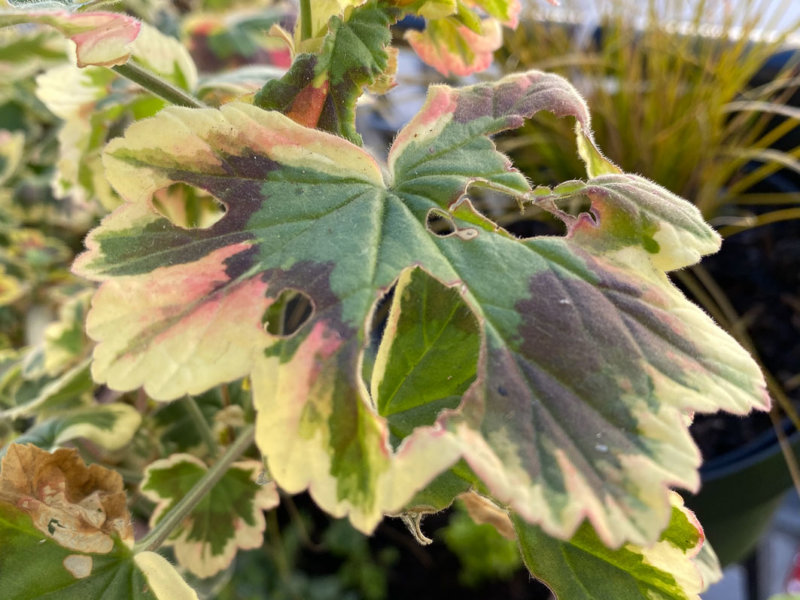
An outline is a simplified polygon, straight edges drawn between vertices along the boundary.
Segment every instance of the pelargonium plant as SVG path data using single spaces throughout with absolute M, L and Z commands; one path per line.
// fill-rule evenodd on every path
M 21 82 L 35 81 L 35 97 L 61 120 L 48 221 L 68 203 L 73 212 L 57 226 L 79 231 L 103 216 L 85 239 L 85 248 L 58 281 L 37 278 L 34 289 L 60 290 L 60 313 L 28 350 L 3 354 L 2 412 L 7 440 L 0 479 L 0 586 L 4 598 L 196 598 L 181 572 L 201 581 L 228 569 L 238 552 L 263 544 L 265 514 L 285 496 L 307 491 L 320 508 L 368 535 L 387 517 L 401 517 L 424 544 L 424 517 L 466 497 L 474 518 L 491 522 L 516 539 L 524 562 L 560 598 L 695 598 L 720 572 L 700 525 L 673 489 L 697 490 L 700 457 L 687 429 L 695 411 L 743 413 L 769 405 L 762 376 L 752 358 L 671 283 L 668 274 L 718 250 L 721 240 L 689 202 L 609 162 L 593 142 L 588 106 L 562 77 L 532 70 L 459 88 L 432 84 L 420 112 L 398 132 L 383 163 L 364 148 L 354 115 L 362 93 L 393 93 L 397 60 L 390 27 L 409 14 L 426 19 L 426 28 L 406 35 L 419 56 L 444 74 L 463 75 L 488 67 L 504 27 L 516 27 L 520 0 L 302 0 L 294 32 L 274 25 L 269 38 L 289 53 L 292 65 L 278 77 L 252 84 L 252 70 L 201 81 L 186 47 L 141 19 L 64 2 L 16 3 L 0 14 L 0 25 L 41 24 L 13 33 L 36 50 L 38 72 L 19 61 L 9 72 Z M 491 136 L 520 126 L 540 110 L 574 120 L 577 147 L 587 177 L 546 188 L 528 180 L 496 149 Z M 562 220 L 566 234 L 518 239 L 477 209 L 470 197 L 488 190 Z M 6 186 L 18 185 L 25 168 L 20 133 L 0 131 Z M 2 195 L 5 249 L 23 243 L 9 233 L 34 217 L 21 215 L 15 194 Z M 149 532 L 136 532 L 129 508 L 132 498 L 149 507 Z M 59 34 L 71 39 L 72 60 L 42 50 Z M 7 262 L 2 276 L 21 281 L 21 266 Z M 3 297 L 10 307 L 28 292 Z

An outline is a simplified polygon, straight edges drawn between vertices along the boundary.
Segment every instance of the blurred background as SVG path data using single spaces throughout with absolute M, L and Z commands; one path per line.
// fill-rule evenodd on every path
M 687 496 L 726 568 L 724 580 L 705 593 L 704 600 L 766 600 L 800 588 L 800 503 L 796 493 L 800 480 L 800 223 L 800 0 L 563 0 L 557 9 L 542 0 L 525 0 L 519 29 L 506 32 L 493 69 L 469 81 L 527 69 L 554 71 L 567 77 L 587 98 L 598 144 L 622 169 L 644 175 L 694 203 L 725 239 L 721 252 L 672 276 L 675 282 L 757 358 L 767 375 L 774 410 L 744 418 L 715 415 L 697 416 L 691 431 L 704 456 L 702 492 Z M 162 105 L 111 76 L 97 75 L 91 86 L 75 85 L 56 71 L 64 58 L 63 44 L 46 33 L 0 34 L 0 324 L 0 405 L 19 403 L 51 381 L 27 349 L 70 298 L 73 352 L 59 368 L 72 369 L 88 352 L 81 325 L 90 290 L 67 270 L 88 229 L 120 201 L 97 172 L 106 130 L 117 136 L 132 119 L 159 110 Z M 397 519 L 387 519 L 370 539 L 319 512 L 302 494 L 269 513 L 265 547 L 241 555 L 235 566 L 204 585 L 207 596 L 225 600 L 291 599 L 314 600 L 459 597 L 463 600 L 546 600 L 549 590 L 530 580 L 514 545 L 487 525 L 475 525 L 460 506 L 425 521 L 425 532 L 437 543 L 421 548 Z M 185 41 L 199 70 L 197 93 L 211 105 L 258 89 L 266 79 L 281 75 L 290 58 L 283 44 L 265 35 L 273 23 L 292 24 L 292 2 L 209 0 L 125 0 L 115 4 Z M 571 122 L 539 114 L 522 128 L 496 138 L 497 144 L 536 185 L 551 185 L 586 176 L 577 154 Z M 358 127 L 375 155 L 384 154 L 396 132 L 421 106 L 427 85 L 443 78 L 401 48 L 397 89 L 384 96 L 367 97 L 360 107 Z M 561 235 L 564 228 L 545 215 L 496 196 L 479 194 L 474 202 L 517 236 Z M 187 418 L 177 403 L 151 415 L 167 429 Z M 211 416 L 223 400 L 211 393 L 196 400 Z M 95 393 L 86 370 L 74 383 L 83 395 Z M 186 198 L 203 216 L 213 211 L 201 198 Z M 120 471 L 135 483 L 138 466 L 120 463 Z M 398 24 L 396 35 L 401 41 L 404 28 L 424 26 L 414 21 Z M 59 158 L 60 145 L 74 150 L 67 159 Z M 91 123 L 82 128 L 84 110 L 92 112 Z M 0 428 L 0 443 L 14 433 Z

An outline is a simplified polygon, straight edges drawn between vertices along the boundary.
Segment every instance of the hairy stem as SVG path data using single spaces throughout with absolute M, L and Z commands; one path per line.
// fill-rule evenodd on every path
M 191 489 L 153 528 L 147 535 L 134 545 L 134 552 L 151 551 L 157 550 L 170 534 L 197 505 L 223 476 L 231 465 L 247 450 L 254 440 L 254 427 L 251 423 L 245 427 L 216 463 L 212 465 L 206 473 Z
M 189 395 L 183 398 L 183 403 L 198 431 L 211 456 L 216 457 L 218 453 L 218 445 L 213 432 L 195 399 Z
M 111 68 L 120 75 L 139 85 L 153 94 L 175 105 L 193 108 L 204 108 L 206 105 L 183 90 L 177 87 L 153 73 L 143 68 L 132 61 Z

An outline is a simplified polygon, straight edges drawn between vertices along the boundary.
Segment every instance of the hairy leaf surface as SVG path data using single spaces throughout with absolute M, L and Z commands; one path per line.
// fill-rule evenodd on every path
M 165 544 L 173 547 L 178 563 L 196 576 L 202 578 L 211 577 L 231 564 L 239 549 L 252 549 L 262 546 L 265 523 L 263 512 L 277 506 L 279 499 L 274 482 L 260 487 L 255 481 L 263 466 L 257 461 L 243 461 L 234 464 L 174 531 Z M 141 487 L 142 492 L 157 504 L 149 522 L 153 527 L 206 474 L 207 468 L 202 461 L 189 454 L 175 454 L 166 459 L 158 460 L 148 466 Z
M 663 271 L 715 250 L 720 240 L 689 204 L 633 175 L 608 175 L 587 181 L 594 213 L 569 224 L 568 236 L 517 239 L 477 212 L 464 193 L 474 183 L 537 202 L 529 184 L 495 148 L 488 135 L 517 126 L 540 109 L 577 118 L 583 153 L 595 153 L 585 105 L 572 87 L 559 77 L 532 72 L 458 90 L 434 86 L 422 111 L 396 136 L 385 177 L 373 157 L 344 139 L 305 128 L 278 113 L 232 102 L 218 110 L 168 109 L 135 125 L 109 145 L 104 159 L 110 181 L 126 202 L 88 237 L 88 251 L 74 265 L 78 273 L 102 282 L 88 319 L 88 333 L 96 341 L 93 376 L 119 390 L 143 386 L 155 399 L 168 400 L 250 374 L 258 413 L 257 441 L 278 484 L 292 493 L 307 488 L 322 507 L 369 532 L 385 512 L 397 511 L 434 477 L 463 456 L 494 497 L 550 533 L 568 538 L 586 515 L 608 544 L 653 542 L 670 517 L 667 484 L 696 489 L 699 455 L 683 423 L 686 411 L 725 409 L 741 413 L 767 402 L 760 373 L 748 354 L 672 286 Z M 417 428 L 392 451 L 387 428 L 361 378 L 363 350 L 376 301 L 405 270 L 416 265 L 446 286 L 456 286 L 479 323 L 481 340 L 475 378 L 455 412 L 443 413 L 435 425 Z M 221 200 L 228 212 L 207 229 L 184 229 L 152 210 L 153 193 L 178 181 L 201 188 Z M 265 329 L 269 307 L 285 290 L 293 290 L 309 300 L 312 314 L 288 336 Z M 436 232 L 430 220 L 447 220 L 451 233 Z
M 392 11 L 376 5 L 366 5 L 354 9 L 347 20 L 336 16 L 332 17 L 319 54 L 304 54 L 297 59 L 285 76 L 278 80 L 269 81 L 255 97 L 255 104 L 265 109 L 281 111 L 300 124 L 338 134 L 358 144 L 361 139 L 355 128 L 355 105 L 362 87 L 374 84 L 390 68 L 388 47 L 392 39 L 388 25 L 393 21 Z

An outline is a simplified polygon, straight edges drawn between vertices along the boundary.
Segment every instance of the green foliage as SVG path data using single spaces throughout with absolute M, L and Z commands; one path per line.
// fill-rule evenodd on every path
M 488 580 L 503 579 L 508 577 L 522 566 L 522 560 L 516 542 L 502 537 L 492 525 L 487 523 L 476 524 L 469 515 L 461 509 L 451 514 L 449 522 L 442 535 L 446 544 L 458 557 L 461 563 L 461 569 L 458 579 L 468 586 L 476 586 Z
M 274 534 L 261 550 L 241 553 L 237 559 L 236 571 L 230 583 L 216 596 L 221 600 L 259 600 L 264 597 L 290 600 L 300 598 L 311 600 L 381 600 L 392 597 L 387 579 L 388 570 L 397 562 L 399 550 L 390 547 L 375 551 L 365 536 L 356 530 L 345 520 L 335 520 L 315 526 L 304 512 L 297 512 L 287 524 L 281 527 L 280 535 Z M 310 561 L 316 567 L 313 574 L 307 572 L 302 565 Z M 312 546 L 309 536 L 320 541 Z M 268 531 L 273 531 L 274 523 L 269 522 Z
M 554 539 L 537 527 L 524 522 L 518 518 L 513 519 L 518 536 L 523 559 L 533 575 L 542 579 L 561 598 L 580 600 L 599 600 L 611 597 L 627 600 L 643 600 L 653 598 L 668 600 L 685 600 L 697 598 L 700 591 L 721 577 L 721 572 L 712 573 L 710 581 L 704 580 L 701 572 L 693 563 L 703 541 L 702 533 L 697 529 L 693 515 L 684 509 L 680 498 L 677 494 L 672 497 L 673 505 L 669 523 L 656 544 L 642 549 L 629 544 L 613 550 L 603 544 L 589 526 L 581 526 L 569 541 Z

